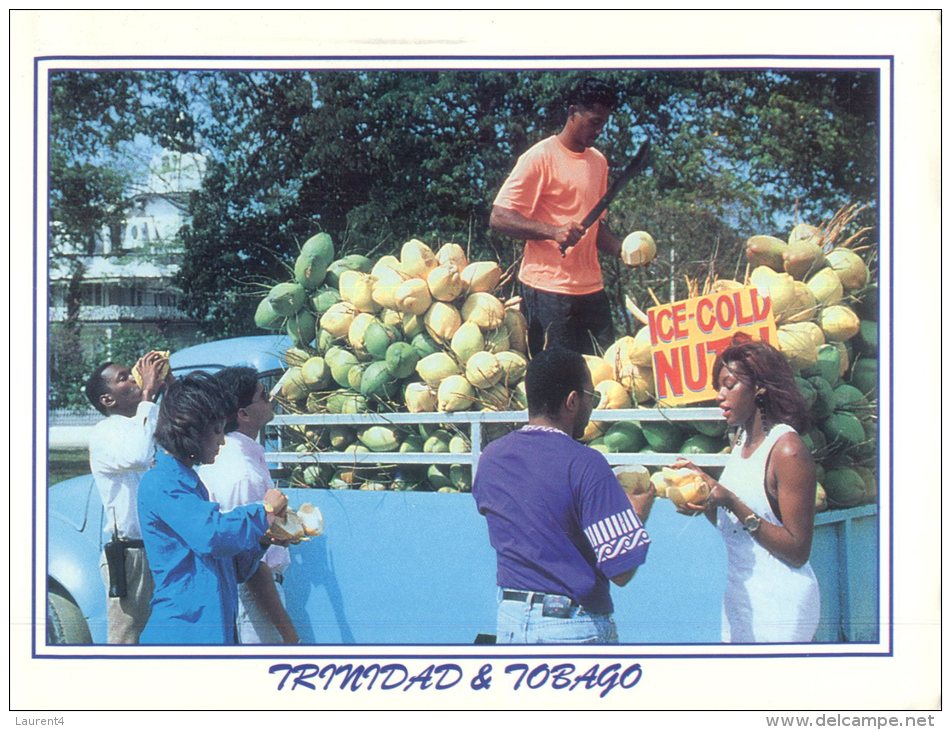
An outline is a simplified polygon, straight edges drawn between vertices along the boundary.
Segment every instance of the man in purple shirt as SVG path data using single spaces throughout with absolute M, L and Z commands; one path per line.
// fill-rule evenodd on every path
M 490 541 L 497 554 L 497 581 L 499 588 L 497 643 L 618 643 L 608 581 L 624 587 L 645 560 L 650 542 L 644 526 L 656 493 L 628 497 L 602 454 L 578 442 L 599 399 L 582 355 L 556 347 L 539 353 L 531 359 L 526 376 L 529 425 L 487 445 L 480 459 L 472 490 L 480 513 L 486 517 Z

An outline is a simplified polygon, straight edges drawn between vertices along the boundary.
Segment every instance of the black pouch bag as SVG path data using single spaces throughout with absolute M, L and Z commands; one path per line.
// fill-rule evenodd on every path
M 120 540 L 114 539 L 107 542 L 104 549 L 108 568 L 109 580 L 109 587 L 108 596 L 116 598 L 124 598 L 127 594 L 126 574 L 125 565 L 125 553 L 126 547 Z

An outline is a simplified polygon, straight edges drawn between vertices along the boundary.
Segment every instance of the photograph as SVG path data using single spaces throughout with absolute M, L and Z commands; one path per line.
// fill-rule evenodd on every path
M 940 238 L 939 11 L 45 11 L 11 11 L 11 105 L 33 111 L 11 129 L 11 232 L 32 242 L 11 252 L 10 282 L 30 285 L 32 314 L 11 319 L 11 341 L 31 342 L 32 386 L 15 389 L 11 413 L 30 412 L 32 429 L 11 429 L 11 452 L 32 454 L 10 483 L 31 485 L 31 520 L 10 525 L 30 546 L 29 560 L 11 560 L 10 662 L 21 669 L 9 692 L 16 724 L 80 724 L 103 711 L 214 711 L 602 709 L 640 711 L 660 728 L 704 709 L 735 726 L 930 724 L 940 707 L 940 508 L 940 480 L 928 479 L 920 454 L 939 451 L 939 399 L 908 386 L 941 387 L 934 326 L 940 289 L 909 264 L 934 257 Z M 849 22 L 865 28 L 870 44 L 826 44 Z M 556 52 L 542 38 L 578 31 L 580 47 Z M 776 28 L 816 30 L 754 44 Z

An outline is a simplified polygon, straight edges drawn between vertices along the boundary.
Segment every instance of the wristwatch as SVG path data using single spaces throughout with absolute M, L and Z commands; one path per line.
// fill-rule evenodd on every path
M 754 513 L 752 513 L 743 520 L 743 529 L 751 534 L 752 534 L 759 530 L 762 522 L 760 517 Z

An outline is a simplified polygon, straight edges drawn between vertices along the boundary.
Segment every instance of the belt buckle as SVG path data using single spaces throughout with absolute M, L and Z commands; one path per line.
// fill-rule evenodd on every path
M 571 618 L 574 606 L 574 602 L 570 597 L 566 596 L 550 594 L 546 594 L 543 598 L 542 603 L 543 608 L 542 613 L 542 617 L 567 618 Z

